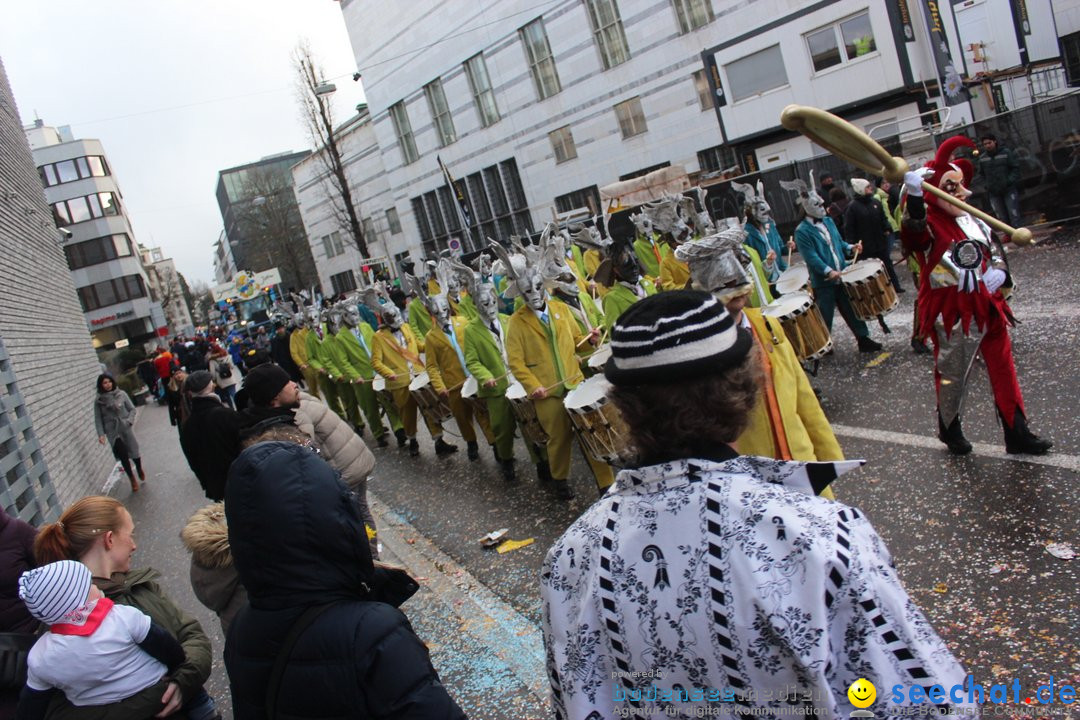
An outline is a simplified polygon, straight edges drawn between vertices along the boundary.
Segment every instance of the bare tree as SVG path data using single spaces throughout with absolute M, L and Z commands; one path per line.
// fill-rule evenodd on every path
M 367 245 L 362 226 L 348 181 L 335 131 L 333 110 L 326 92 L 319 93 L 320 87 L 326 88 L 323 71 L 316 63 L 310 45 L 305 41 L 299 44 L 294 52 L 294 66 L 296 74 L 296 89 L 302 118 L 318 159 L 326 175 L 323 186 L 338 224 L 350 232 L 362 258 L 369 258 Z
M 194 319 L 197 324 L 204 324 L 209 322 L 211 318 L 211 312 L 215 304 L 213 299 L 212 290 L 207 282 L 200 280 L 196 280 L 191 284 L 190 291 L 192 298 L 191 306 Z
M 234 248 L 238 264 L 245 265 L 242 269 L 257 272 L 275 267 L 279 268 L 285 287 L 302 288 L 319 283 L 312 254 L 303 228 L 292 187 L 281 174 L 262 168 L 254 168 L 246 174 L 241 196 L 249 199 L 235 206 L 237 225 L 243 240 L 241 247 Z

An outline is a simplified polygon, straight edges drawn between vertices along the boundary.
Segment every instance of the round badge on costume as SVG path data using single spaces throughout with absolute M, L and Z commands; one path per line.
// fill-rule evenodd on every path
M 960 268 L 966 270 L 973 270 L 981 266 L 983 257 L 981 248 L 977 242 L 970 240 L 965 240 L 957 243 L 951 251 L 953 262 Z

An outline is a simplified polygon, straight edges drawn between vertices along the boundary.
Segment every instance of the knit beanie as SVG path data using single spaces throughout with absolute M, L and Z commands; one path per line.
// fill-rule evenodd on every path
M 199 370 L 189 374 L 184 382 L 183 391 L 192 395 L 197 395 L 203 392 L 210 385 L 213 380 L 213 376 L 207 371 L 203 370 Z
M 865 194 L 867 188 L 870 184 L 869 180 L 861 178 L 852 178 L 850 181 L 851 186 L 857 195 L 861 195 Z
M 31 615 L 40 621 L 50 626 L 61 622 L 67 614 L 81 607 L 86 603 L 90 589 L 92 576 L 90 570 L 82 563 L 72 560 L 63 560 L 26 571 L 20 576 L 18 593 Z
M 637 385 L 667 383 L 717 374 L 742 361 L 751 348 L 752 339 L 748 331 L 737 326 L 725 307 L 708 292 L 681 290 L 656 294 L 636 302 L 618 318 L 613 328 L 611 344 L 612 355 L 605 367 L 605 377 L 614 385 Z
M 248 398 L 251 404 L 258 407 L 266 407 L 281 391 L 292 380 L 287 372 L 277 365 L 267 363 L 260 365 L 249 371 L 244 380 L 243 388 L 247 391 Z

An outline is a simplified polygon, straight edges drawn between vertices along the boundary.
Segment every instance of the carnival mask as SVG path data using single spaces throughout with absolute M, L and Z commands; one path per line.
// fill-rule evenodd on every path
M 518 291 L 527 305 L 534 310 L 541 311 L 546 305 L 547 299 L 547 295 L 541 275 L 538 269 L 530 267 L 525 275 L 517 280 Z
M 815 219 L 820 219 L 824 217 L 826 213 L 824 199 L 814 190 L 810 190 L 803 204 L 803 207 L 808 217 Z
M 485 283 L 478 286 L 476 297 L 473 298 L 479 315 L 485 324 L 489 324 L 496 321 L 498 316 L 498 298 L 494 286 Z
M 330 334 L 336 334 L 341 326 L 341 311 L 333 307 L 326 315 L 327 329 Z
M 428 303 L 428 308 L 434 321 L 439 327 L 444 329 L 450 325 L 450 307 L 446 295 L 440 294 L 429 296 Z
M 384 323 L 393 330 L 399 330 L 403 323 L 401 312 L 393 303 L 388 302 L 381 305 L 380 310 Z
M 640 268 L 638 264 L 636 256 L 630 247 L 624 246 L 618 251 L 613 259 L 613 270 L 617 279 L 624 282 L 632 284 L 636 284 L 640 278 Z
M 358 307 L 354 304 L 351 303 L 345 307 L 342 313 L 342 321 L 347 327 L 352 328 L 358 327 L 361 321 L 361 315 Z
M 952 166 L 956 169 L 951 169 L 942 175 L 939 184 L 940 189 L 952 196 L 965 201 L 972 193 L 964 184 L 964 176 L 961 170 Z M 967 214 L 963 209 L 944 201 L 935 203 L 937 207 L 950 215 L 957 217 Z
M 305 321 L 308 327 L 312 327 L 313 328 L 319 326 L 321 322 L 321 311 L 317 306 L 313 305 L 307 308 Z
M 751 206 L 751 215 L 754 221 L 760 225 L 765 226 L 771 219 L 771 207 L 768 202 L 762 198 L 758 198 Z

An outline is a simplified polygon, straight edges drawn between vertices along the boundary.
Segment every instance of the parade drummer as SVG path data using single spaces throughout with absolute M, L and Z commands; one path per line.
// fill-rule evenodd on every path
M 811 170 L 809 187 L 802 179 L 780 181 L 782 188 L 797 192 L 796 202 L 802 219 L 795 231 L 795 242 L 807 266 L 816 304 L 827 327 L 831 333 L 834 310 L 838 309 L 857 341 L 859 352 L 878 352 L 883 346 L 870 338 L 868 325 L 856 316 L 842 284 L 841 273 L 848 265 L 847 254 L 861 251 L 861 244 L 851 245 L 844 241 L 831 218 L 827 217 L 824 202 L 814 188 L 814 174 Z
M 355 297 L 344 301 L 342 312 L 343 327 L 336 337 L 343 354 L 342 368 L 355 396 L 357 405 L 365 418 L 379 447 L 387 447 L 386 429 L 380 417 L 380 405 L 372 384 L 375 374 L 371 358 L 375 332 L 368 323 L 363 321 Z M 405 435 L 395 407 L 384 408 L 392 428 L 399 441 L 399 445 L 404 445 Z
M 385 379 L 387 390 L 391 393 L 408 441 L 410 456 L 419 456 L 419 446 L 416 439 L 418 406 L 410 391 L 410 385 L 413 375 L 425 371 L 425 366 L 420 358 L 416 339 L 410 327 L 404 323 L 399 309 L 392 302 L 379 303 L 371 291 L 364 294 L 364 303 L 381 315 L 382 323 L 373 338 L 371 355 L 373 369 Z M 441 442 L 443 433 L 441 422 L 425 413 L 424 420 L 435 443 L 437 454 L 449 453 L 457 450 L 456 446 Z
M 512 276 L 506 294 L 522 297 L 525 304 L 513 313 L 507 327 L 507 351 L 508 365 L 516 380 L 521 383 L 533 402 L 537 417 L 549 440 L 547 451 L 550 469 L 558 498 L 568 500 L 574 496 L 568 484 L 570 469 L 572 434 L 571 423 L 562 398 L 584 379 L 575 354 L 575 346 L 589 338 L 595 343 L 601 334 L 599 328 L 587 335 L 580 335 L 569 308 L 561 302 L 549 297 L 538 267 L 525 261 L 516 270 L 502 246 L 492 245 L 492 249 L 504 260 L 504 265 Z M 614 477 L 610 467 L 585 453 L 599 488 L 604 489 L 612 484 Z
M 323 320 L 323 311 L 318 306 L 314 298 L 307 310 L 307 321 L 309 329 L 306 339 L 308 364 L 319 373 L 318 388 L 322 393 L 328 407 L 344 419 L 348 419 L 341 402 L 336 378 L 344 374 L 336 366 L 329 356 L 328 349 L 323 347 L 327 337 L 326 325 Z
M 466 368 L 478 383 L 477 397 L 485 401 L 496 454 L 504 479 L 509 482 L 516 480 L 514 452 L 514 441 L 517 422 L 506 393 L 512 379 L 507 367 L 506 346 L 507 329 L 509 317 L 498 312 L 498 298 L 494 286 L 489 283 L 478 283 L 470 288 L 470 296 L 475 299 L 478 316 L 467 323 L 464 333 L 464 351 Z M 526 445 L 541 481 L 550 481 L 551 477 L 546 458 L 546 450 L 534 446 L 526 439 Z
M 311 331 L 307 322 L 307 318 L 302 299 L 294 295 L 294 302 L 297 308 L 293 321 L 295 327 L 289 337 L 289 350 L 292 358 L 303 376 L 307 392 L 314 396 L 319 398 L 319 374 L 316 368 L 311 366 L 308 354 L 308 336 Z
M 707 291 L 723 303 L 738 326 L 748 330 L 759 352 L 763 380 L 759 400 L 750 412 L 747 426 L 735 443 L 740 453 L 784 460 L 813 461 L 844 461 L 844 455 L 794 350 L 778 322 L 763 315 L 760 309 L 747 306 L 753 284 L 744 250 L 744 231 L 735 227 L 679 248 L 687 258 L 694 289 Z M 823 496 L 833 498 L 832 489 L 825 489 Z
M 338 304 L 326 311 L 327 325 L 327 333 L 322 345 L 322 351 L 327 363 L 334 368 L 333 380 L 340 405 L 344 413 L 341 417 L 345 422 L 350 424 L 358 435 L 363 435 L 364 421 L 353 385 L 347 356 L 341 342 L 343 330 L 347 335 L 342 323 L 342 309 Z
M 775 283 L 781 274 L 789 268 L 784 254 L 795 250 L 795 242 L 789 239 L 786 245 L 781 238 L 771 213 L 771 207 L 764 195 L 764 185 L 760 179 L 755 186 L 732 181 L 731 186 L 733 190 L 743 195 L 746 239 L 745 243 L 756 251 L 765 271 L 766 278 L 769 283 Z
M 656 289 L 651 280 L 641 277 L 638 258 L 631 244 L 629 231 L 623 228 L 612 230 L 615 239 L 609 250 L 612 264 L 612 284 L 603 299 L 604 313 L 604 328 L 609 331 L 619 316 L 632 305 L 643 298 L 656 293 Z
M 1034 435 L 1027 426 L 1024 404 L 1014 364 L 1008 328 L 1014 319 L 1001 291 L 1011 282 L 1002 259 L 995 257 L 991 229 L 964 210 L 923 192 L 923 174 L 911 171 L 905 176 L 906 204 L 901 232 L 904 249 L 915 257 L 920 269 L 918 328 L 934 345 L 939 438 L 953 454 L 968 454 L 973 447 L 963 435 L 960 416 L 975 355 L 981 355 L 985 363 L 996 408 L 1003 425 L 1007 453 L 1046 454 L 1053 443 Z M 970 139 L 959 136 L 944 141 L 927 167 L 926 182 L 961 200 L 968 198 L 972 167 L 966 159 L 952 160 L 952 154 L 961 147 L 975 147 Z
M 655 282 L 659 281 L 662 258 L 661 246 L 656 242 L 651 221 L 645 211 L 629 216 L 634 225 L 636 232 L 633 248 L 645 275 Z
M 426 304 L 433 320 L 433 326 L 425 338 L 425 354 L 426 366 L 433 388 L 440 397 L 447 401 L 462 437 L 467 442 L 467 455 L 470 460 L 479 460 L 477 437 L 473 424 L 474 419 L 479 424 L 488 444 L 493 446 L 495 439 L 486 416 L 478 415 L 474 418 L 473 407 L 462 398 L 462 389 L 467 375 L 464 352 L 464 332 L 468 321 L 463 317 L 451 315 L 451 309 L 446 296 L 440 294 L 426 297 Z M 446 443 L 441 438 L 436 441 L 436 452 L 445 452 Z

